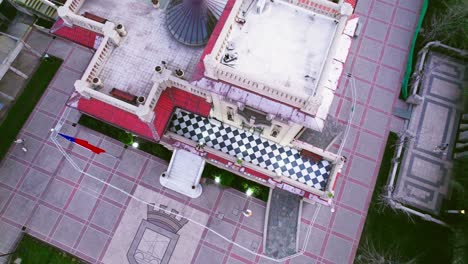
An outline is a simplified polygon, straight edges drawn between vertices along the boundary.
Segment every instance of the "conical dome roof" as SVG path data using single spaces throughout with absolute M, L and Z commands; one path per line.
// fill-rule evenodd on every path
M 225 7 L 227 0 L 172 0 L 167 7 L 166 18 L 166 22 L 169 30 L 176 40 L 184 44 L 192 46 L 200 46 L 206 44 L 213 30 Z

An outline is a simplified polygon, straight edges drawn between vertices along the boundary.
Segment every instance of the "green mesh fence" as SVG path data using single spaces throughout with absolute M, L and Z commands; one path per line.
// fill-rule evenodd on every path
M 415 50 L 416 42 L 418 35 L 422 26 L 423 21 L 428 7 L 428 0 L 424 0 L 417 27 L 414 33 L 412 44 L 410 51 L 408 55 L 408 59 L 405 74 L 402 82 L 402 86 L 401 93 L 403 98 L 406 99 L 408 96 L 408 86 L 411 75 L 412 70 L 413 60 Z

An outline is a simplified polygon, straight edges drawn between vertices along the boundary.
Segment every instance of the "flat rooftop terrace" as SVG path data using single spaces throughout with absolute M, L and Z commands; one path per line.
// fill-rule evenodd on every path
M 166 61 L 170 70 L 179 68 L 185 71 L 185 77 L 190 78 L 201 55 L 204 47 L 189 47 L 179 43 L 171 36 L 166 26 L 165 11 L 153 7 L 150 1 L 136 0 L 86 0 L 77 14 L 88 12 L 107 19 L 113 22 L 123 24 L 128 33 L 119 46 L 114 49 L 100 76 L 105 85 L 103 92 L 107 93 L 113 88 L 117 88 L 138 96 L 147 96 L 153 84 L 151 78 L 155 66 L 161 65 L 161 61 Z
M 272 83 L 279 84 L 287 89 L 290 94 L 305 96 L 312 94 L 317 84 L 335 32 L 338 24 L 333 19 L 287 3 L 282 1 L 267 1 L 264 13 L 258 14 L 256 6 L 258 2 L 254 0 L 253 4 L 245 3 L 242 8 L 245 12 L 245 25 L 235 24 L 228 38 L 229 42 L 234 49 L 230 51 L 226 50 L 224 52 L 237 53 L 237 59 L 230 65 L 238 71 L 255 78 Z

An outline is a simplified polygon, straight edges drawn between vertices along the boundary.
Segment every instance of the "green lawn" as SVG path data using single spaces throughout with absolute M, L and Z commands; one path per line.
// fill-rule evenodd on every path
M 0 145 L 0 161 L 4 156 L 8 150 L 31 113 L 44 92 L 60 67 L 62 63 L 61 59 L 54 57 L 49 57 L 47 58 L 42 58 L 40 63 L 36 71 L 32 76 L 26 85 L 21 95 L 17 99 L 14 105 L 13 105 L 4 121 L 0 125 L 1 136 Z
M 160 144 L 152 142 L 139 138 L 133 139 L 131 135 L 123 130 L 88 116 L 82 115 L 78 123 L 84 126 L 120 141 L 124 144 L 130 145 L 134 140 L 139 143 L 139 149 L 152 155 L 160 158 L 169 162 L 172 156 L 172 152 Z M 215 180 L 215 177 L 220 177 L 222 186 L 229 187 L 244 192 L 250 187 L 254 192 L 252 196 L 267 202 L 269 192 L 269 188 L 255 182 L 251 181 L 227 171 L 207 163 L 203 172 L 202 177 Z
M 433 263 L 450 263 L 451 259 L 451 246 L 450 242 L 451 232 L 448 228 L 413 217 L 414 223 L 409 220 L 407 216 L 387 209 L 379 214 L 378 197 L 386 183 L 388 176 L 397 138 L 397 134 L 391 133 L 389 137 L 376 184 L 371 203 L 357 253 L 355 263 L 369 263 L 359 260 L 359 255 L 364 253 L 367 242 L 375 247 L 378 252 L 384 252 L 385 255 L 390 255 L 399 256 L 399 261 L 391 263 L 403 263 L 412 259 L 416 258 L 416 263 L 430 264 Z
M 22 260 L 21 264 L 58 264 L 81 263 L 85 263 L 76 257 L 58 249 L 27 234 L 25 234 L 19 244 L 14 254 L 10 258 L 10 263 L 13 263 L 14 259 L 21 258 Z

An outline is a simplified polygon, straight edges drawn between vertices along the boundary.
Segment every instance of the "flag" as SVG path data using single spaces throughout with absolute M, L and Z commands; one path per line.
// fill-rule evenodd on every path
M 61 136 L 69 141 L 79 145 L 87 149 L 88 149 L 94 153 L 99 154 L 100 154 L 106 151 L 102 149 L 89 143 L 85 140 L 77 138 L 62 134 L 63 133 L 57 133 Z

